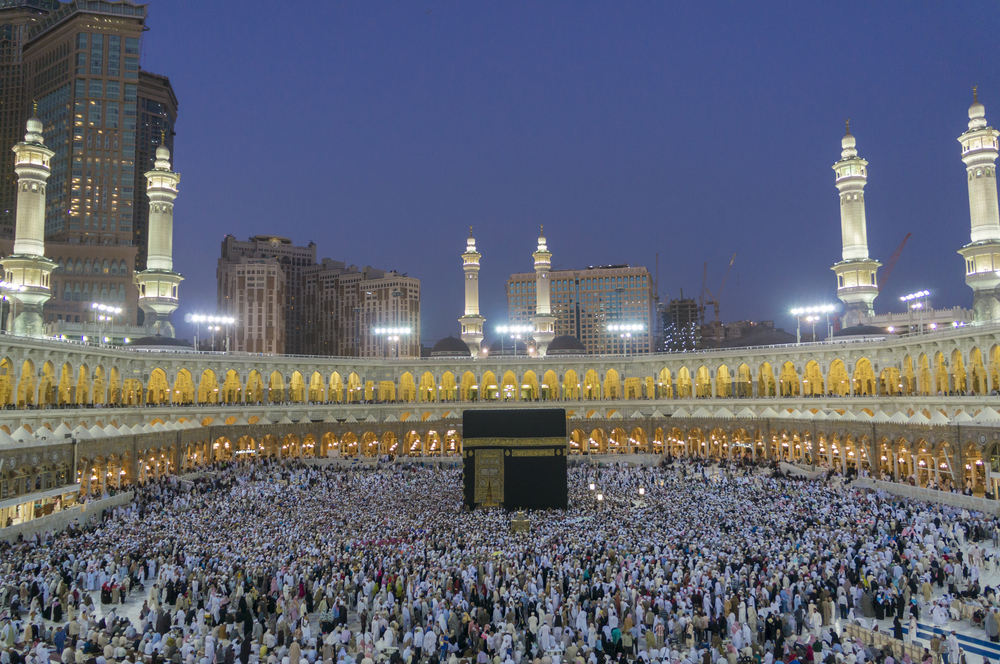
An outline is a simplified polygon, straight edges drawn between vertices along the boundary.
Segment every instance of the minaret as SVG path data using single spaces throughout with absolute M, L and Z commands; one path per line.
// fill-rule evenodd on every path
M 974 102 L 968 112 L 969 117 L 968 130 L 958 138 L 962 146 L 962 158 L 967 168 L 971 223 L 971 242 L 957 251 L 965 258 L 966 270 L 966 282 L 974 292 L 973 308 L 975 322 L 1000 320 L 1000 304 L 996 290 L 1000 282 L 1000 216 L 998 212 L 998 199 L 995 162 L 998 156 L 998 131 L 987 125 L 984 106 L 979 101 L 974 87 Z
M 27 122 L 24 140 L 13 147 L 15 158 L 14 170 L 18 177 L 14 244 L 13 253 L 1 261 L 5 274 L 4 280 L 15 287 L 10 290 L 16 315 L 12 328 L 15 333 L 37 336 L 43 335 L 42 306 L 51 298 L 50 275 L 57 265 L 44 256 L 46 186 L 50 173 L 50 160 L 55 152 L 45 147 L 42 134 L 43 124 L 37 117 L 37 106 L 34 114 Z
M 485 320 L 480 314 L 479 301 L 478 275 L 480 268 L 480 259 L 481 255 L 476 249 L 475 240 L 472 234 L 471 225 L 466 251 L 462 254 L 465 277 L 465 309 L 464 314 L 459 320 L 461 327 L 461 338 L 468 346 L 473 357 L 481 355 L 481 345 L 484 338 L 483 331 Z
M 873 315 L 873 303 L 878 294 L 876 273 L 881 264 L 869 258 L 867 238 L 864 190 L 867 180 L 867 168 L 868 162 L 858 157 L 855 138 L 850 134 L 848 121 L 846 134 L 842 140 L 842 159 L 833 165 L 836 175 L 836 185 L 840 193 L 840 203 L 842 234 L 842 261 L 831 267 L 836 272 L 838 283 L 837 297 L 844 302 L 844 312 L 841 325 L 846 328 L 860 323 L 861 317 Z
M 555 336 L 554 326 L 557 318 L 551 315 L 550 286 L 549 274 L 552 254 L 548 251 L 544 234 L 544 227 L 542 225 L 536 251 L 533 253 L 536 276 L 536 310 L 533 322 L 535 329 L 533 336 L 535 342 L 537 356 L 545 356 L 549 344 Z
M 170 320 L 171 313 L 179 307 L 178 286 L 183 277 L 173 270 L 172 253 L 173 207 L 180 175 L 171 170 L 170 155 L 161 135 L 161 143 L 157 150 L 153 170 L 145 173 L 147 180 L 147 192 L 150 202 L 148 228 L 147 269 L 135 274 L 134 281 L 139 290 L 139 305 L 146 314 L 145 325 L 156 334 L 174 338 L 175 332 Z

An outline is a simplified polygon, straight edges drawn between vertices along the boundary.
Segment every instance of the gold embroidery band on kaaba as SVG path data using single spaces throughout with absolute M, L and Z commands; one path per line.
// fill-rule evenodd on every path
M 467 438 L 463 440 L 463 448 L 496 447 L 554 447 L 567 448 L 567 439 L 563 437 L 508 438 L 492 437 L 486 438 Z
M 549 448 L 547 449 L 516 449 L 511 451 L 511 455 L 515 457 L 541 457 L 556 456 L 561 450 Z

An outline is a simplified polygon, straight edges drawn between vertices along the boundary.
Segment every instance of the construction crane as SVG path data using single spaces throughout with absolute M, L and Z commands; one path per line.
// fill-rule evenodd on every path
M 887 262 L 881 279 L 879 284 L 878 291 L 880 293 L 884 287 L 905 245 L 913 233 L 907 233 L 903 240 Z
M 734 252 L 721 285 L 718 290 L 718 296 L 714 295 L 710 290 L 705 287 L 705 277 L 707 274 L 707 262 L 705 268 L 706 275 L 703 275 L 703 293 L 702 298 L 704 301 L 704 292 L 708 292 L 709 300 L 714 307 L 715 323 L 716 347 L 718 347 L 721 341 L 720 306 L 719 300 L 729 275 L 737 253 Z M 705 304 L 703 301 L 702 308 L 702 316 L 704 319 L 704 312 Z

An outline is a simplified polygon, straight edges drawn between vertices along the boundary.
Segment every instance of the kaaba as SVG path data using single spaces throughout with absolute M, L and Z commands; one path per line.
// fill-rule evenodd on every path
M 463 417 L 464 504 L 469 508 L 501 506 L 508 511 L 523 510 L 566 509 L 568 500 L 567 485 L 567 459 L 566 418 L 564 409 L 523 409 L 519 410 L 465 410 Z

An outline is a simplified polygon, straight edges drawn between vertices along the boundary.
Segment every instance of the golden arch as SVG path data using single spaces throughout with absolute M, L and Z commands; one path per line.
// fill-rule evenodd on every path
M 537 401 L 540 397 L 540 390 L 537 376 L 534 371 L 528 370 L 522 377 L 520 388 L 520 399 L 527 401 Z
M 657 396 L 660 398 L 666 398 L 670 399 L 674 397 L 673 385 L 670 370 L 664 367 L 660 371 L 657 378 Z
M 404 372 L 400 378 L 399 383 L 399 400 L 408 403 L 415 402 L 417 391 L 413 376 L 410 372 Z
M 581 391 L 581 383 L 577 373 L 571 369 L 566 371 L 563 381 L 563 398 L 567 400 L 579 400 Z
M 166 374 L 161 368 L 156 368 L 151 372 L 148 384 L 146 398 L 147 404 L 168 404 L 170 401 L 170 389 L 167 380 Z
M 303 403 L 306 399 L 306 390 L 305 381 L 300 371 L 294 371 L 290 378 L 288 388 L 288 401 L 295 403 Z
M 712 397 L 712 384 L 710 372 L 706 366 L 702 365 L 697 369 L 695 379 L 695 393 L 697 398 L 708 398 Z
M 219 403 L 220 390 L 215 372 L 209 369 L 203 371 L 198 388 L 198 402 L 206 404 L 215 404 Z
M 322 376 L 318 371 L 314 371 L 310 376 L 308 392 L 308 401 L 311 403 L 323 403 L 326 401 L 324 391 L 324 381 Z
M 438 389 L 433 374 L 426 370 L 421 376 L 420 383 L 417 389 L 418 393 L 418 400 L 423 403 L 429 403 L 438 401 Z
M 560 397 L 559 381 L 556 372 L 550 369 L 543 374 L 542 383 L 540 387 L 541 391 L 541 398 L 544 400 L 558 400 Z
M 825 383 L 818 361 L 812 360 L 806 363 L 803 379 L 803 392 L 804 396 L 823 396 L 825 393 Z
M 716 397 L 728 398 L 733 396 L 732 381 L 728 366 L 724 364 L 720 364 L 717 369 L 715 382 L 716 390 Z
M 474 402 L 480 400 L 481 395 L 487 392 L 481 390 L 480 386 L 477 384 L 475 376 L 471 371 L 466 371 L 462 376 L 459 390 L 460 392 L 460 399 L 464 402 Z
M 175 380 L 173 392 L 170 395 L 169 401 L 176 404 L 193 404 L 195 399 L 195 390 L 192 376 L 189 370 L 182 369 L 177 372 L 177 377 Z
M 607 369 L 605 373 L 605 378 L 603 386 L 603 393 L 606 399 L 621 399 L 621 384 L 618 372 L 613 369 Z
M 340 373 L 335 371 L 331 375 L 329 383 L 329 401 L 336 403 L 342 403 L 344 400 L 344 385 L 342 377 Z
M 456 383 L 455 375 L 451 372 L 443 372 L 441 379 L 441 383 L 438 390 L 438 401 L 453 402 L 458 399 L 458 387 Z
M 246 387 L 246 403 L 262 403 L 264 400 L 264 385 L 262 375 L 257 370 L 252 370 L 248 376 Z
M 485 400 L 498 400 L 499 388 L 495 374 L 491 371 L 484 371 L 479 389 L 480 399 Z
M 853 378 L 854 395 L 859 396 L 867 396 L 875 394 L 876 390 L 875 375 L 870 361 L 866 358 L 861 358 L 855 364 L 855 370 Z
M 764 362 L 759 366 L 758 373 L 758 396 L 765 397 L 773 397 L 778 395 L 776 389 L 777 385 L 772 367 L 769 362 Z
M 280 371 L 274 370 L 270 375 L 268 387 L 268 401 L 272 403 L 279 403 L 286 401 L 286 390 L 284 378 Z
M 792 362 L 787 361 L 782 365 L 781 374 L 779 380 L 779 384 L 782 396 L 799 396 L 801 393 L 801 384 L 798 375 Z

